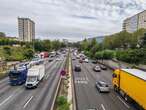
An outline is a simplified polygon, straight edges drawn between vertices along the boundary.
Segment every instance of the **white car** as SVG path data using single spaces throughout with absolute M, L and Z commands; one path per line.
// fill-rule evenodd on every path
M 106 82 L 102 81 L 97 81 L 96 83 L 96 87 L 99 91 L 100 92 L 108 92 L 106 93 L 110 92 L 110 90 L 109 86 Z
M 87 58 L 83 61 L 86 63 L 90 62 L 89 61 Z

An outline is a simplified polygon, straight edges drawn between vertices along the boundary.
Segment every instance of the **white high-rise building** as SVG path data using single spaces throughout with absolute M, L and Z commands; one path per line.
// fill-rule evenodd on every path
M 31 19 L 27 18 L 19 18 L 18 16 L 18 29 L 19 37 L 20 41 L 31 42 L 35 39 L 35 24 Z
M 146 29 L 146 10 L 143 11 L 135 15 L 124 20 L 123 25 L 123 30 L 127 31 L 128 32 L 132 33 L 137 30 L 142 28 Z

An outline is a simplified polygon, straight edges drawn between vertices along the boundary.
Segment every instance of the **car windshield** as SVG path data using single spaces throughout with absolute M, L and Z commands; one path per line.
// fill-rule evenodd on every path
M 99 82 L 98 84 L 102 87 L 109 87 L 107 86 L 109 85 L 104 82 Z
M 27 82 L 33 82 L 37 80 L 37 76 L 28 76 L 27 78 Z
M 18 78 L 18 77 L 20 73 L 16 71 L 10 71 L 9 76 L 11 78 Z
M 100 69 L 100 67 L 98 66 L 94 67 L 97 69 Z

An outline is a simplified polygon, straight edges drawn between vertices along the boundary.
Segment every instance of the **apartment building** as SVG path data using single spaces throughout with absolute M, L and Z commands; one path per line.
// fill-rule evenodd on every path
M 19 39 L 20 41 L 31 42 L 35 39 L 35 25 L 34 21 L 30 20 L 32 19 L 26 18 L 19 18 L 18 16 L 18 27 Z
M 146 10 L 143 11 L 135 15 L 124 20 L 123 25 L 123 30 L 127 31 L 128 32 L 132 33 L 137 30 L 143 28 L 145 28 L 146 30 Z

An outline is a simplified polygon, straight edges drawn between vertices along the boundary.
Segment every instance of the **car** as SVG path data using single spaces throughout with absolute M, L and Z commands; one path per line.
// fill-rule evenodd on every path
M 48 62 L 52 62 L 54 59 L 55 58 L 50 58 L 49 57 Z
M 80 58 L 79 63 L 83 63 L 83 60 L 81 59 Z
M 57 59 L 56 57 L 56 61 L 61 61 L 62 59 L 58 57 Z
M 78 59 L 81 57 L 78 55 L 75 57 Z
M 72 60 L 76 60 L 75 56 L 74 58 L 73 56 Z
M 97 81 L 96 83 L 96 87 L 99 91 L 100 92 L 105 92 L 109 93 L 110 91 L 109 85 L 105 82 L 103 81 Z
M 102 69 L 98 66 L 96 66 L 92 69 L 96 72 L 100 72 L 101 70 Z
M 79 65 L 75 65 L 75 69 L 73 69 L 77 72 L 80 72 L 81 70 L 81 66 Z
M 97 64 L 97 61 L 96 60 L 92 60 L 93 65 L 94 64 Z
M 86 63 L 90 62 L 89 61 L 87 58 L 83 61 Z
M 88 110 L 98 110 L 95 108 L 87 108 L 89 109 L 85 109 Z
M 100 68 L 103 70 L 107 70 L 107 67 L 103 65 L 100 65 Z

